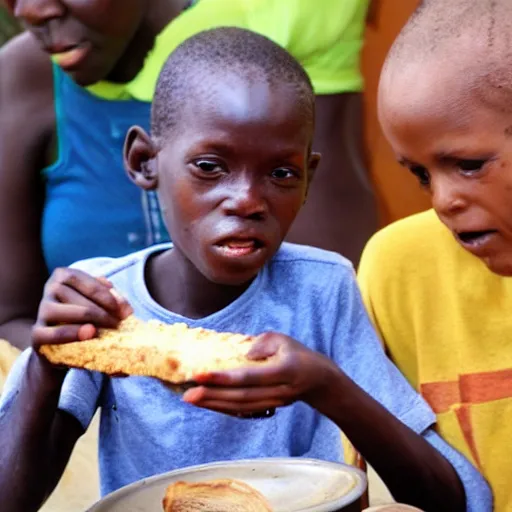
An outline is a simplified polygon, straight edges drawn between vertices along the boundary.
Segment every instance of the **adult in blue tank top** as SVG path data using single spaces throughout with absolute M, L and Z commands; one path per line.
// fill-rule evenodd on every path
M 375 227 L 375 206 L 357 155 L 360 119 L 351 124 L 348 113 L 357 111 L 361 101 L 362 79 L 359 69 L 359 58 L 368 0 L 324 0 L 320 11 L 313 2 L 293 0 L 93 0 L 86 2 L 80 0 L 7 0 L 7 4 L 28 30 L 0 50 L 0 266 L 0 336 L 21 348 L 27 345 L 48 271 L 81 259 L 99 256 L 117 257 L 169 239 L 159 213 L 156 195 L 142 193 L 125 177 L 121 152 L 127 127 L 136 124 L 148 127 L 152 95 L 157 76 L 169 53 L 192 34 L 217 26 L 238 26 L 264 34 L 289 50 L 304 66 L 312 80 L 317 96 L 317 124 L 316 149 L 324 154 L 324 165 L 320 168 L 305 209 L 291 233 L 290 239 L 342 252 L 356 261 L 364 244 Z

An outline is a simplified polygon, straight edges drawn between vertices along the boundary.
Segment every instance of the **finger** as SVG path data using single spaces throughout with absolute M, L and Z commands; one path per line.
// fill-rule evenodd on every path
M 33 345 L 37 347 L 46 344 L 60 344 L 81 341 L 92 338 L 96 333 L 96 329 L 92 324 L 84 325 L 77 325 L 70 324 L 51 327 L 43 326 L 34 326 L 32 333 L 32 337 Z
M 98 327 L 115 328 L 119 325 L 119 318 L 111 315 L 90 301 L 87 305 L 64 304 L 59 302 L 54 302 L 47 300 L 42 303 L 40 309 L 38 317 L 40 322 L 48 326 L 63 324 L 93 324 Z
M 65 286 L 73 289 L 83 296 L 109 312 L 113 314 L 119 314 L 120 307 L 118 301 L 112 294 L 109 287 L 96 278 L 76 269 L 61 268 L 55 270 L 45 289 L 45 295 L 49 295 L 55 297 L 60 293 L 66 293 L 61 289 Z
M 184 395 L 184 400 L 190 403 L 195 403 L 207 401 L 220 401 L 236 403 L 246 403 L 259 402 L 269 400 L 277 401 L 282 405 L 286 405 L 293 401 L 294 395 L 294 390 L 285 384 L 280 386 L 266 387 L 238 388 L 213 388 L 201 386 L 188 390 Z
M 111 293 L 117 301 L 121 309 L 124 309 L 124 317 L 126 317 L 133 313 L 133 311 L 126 298 L 117 290 L 113 286 L 112 282 L 107 279 L 107 278 L 103 276 L 98 276 L 96 279 L 109 288 Z
M 79 341 L 83 341 L 94 338 L 97 334 L 97 328 L 92 324 L 87 324 L 80 326 L 80 327 L 78 331 L 78 339 Z
M 111 290 L 113 288 L 113 284 L 107 278 L 103 276 L 99 276 L 95 278 Z
M 277 335 L 273 333 L 265 333 L 257 338 L 256 341 L 247 355 L 248 359 L 257 361 L 258 360 L 264 360 L 276 355 L 283 340 Z
M 282 365 L 277 364 L 256 368 L 246 368 L 238 369 L 222 372 L 214 372 L 204 373 L 194 376 L 194 381 L 201 384 L 225 387 L 238 387 L 240 388 L 258 386 L 274 386 L 284 384 L 288 381 L 286 373 Z
M 111 291 L 112 295 L 114 296 L 118 303 L 119 309 L 123 319 L 124 319 L 133 314 L 133 309 L 125 297 L 120 294 L 116 289 L 112 288 Z

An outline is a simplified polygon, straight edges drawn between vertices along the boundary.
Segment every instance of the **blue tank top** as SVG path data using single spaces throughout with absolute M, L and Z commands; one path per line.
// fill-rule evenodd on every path
M 109 101 L 98 98 L 76 84 L 58 66 L 54 65 L 54 96 L 58 142 L 58 159 L 53 165 L 43 170 L 46 194 L 42 222 L 42 244 L 44 257 L 49 270 L 87 258 L 102 256 L 118 257 L 170 239 L 160 216 L 156 194 L 143 192 L 129 180 L 124 171 L 122 150 L 127 129 L 136 124 L 148 130 L 150 117 L 150 104 L 134 100 L 124 101 Z

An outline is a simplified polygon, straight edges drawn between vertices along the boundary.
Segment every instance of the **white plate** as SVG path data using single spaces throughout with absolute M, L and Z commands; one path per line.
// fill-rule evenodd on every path
M 292 458 L 274 458 L 215 463 L 181 469 L 139 481 L 118 490 L 104 498 L 87 511 L 92 512 L 163 512 L 162 501 L 169 484 L 181 480 L 195 482 L 223 478 L 237 479 L 245 482 L 261 492 L 270 503 L 275 512 L 332 512 L 358 500 L 366 489 L 367 481 L 364 473 L 350 466 L 310 459 Z

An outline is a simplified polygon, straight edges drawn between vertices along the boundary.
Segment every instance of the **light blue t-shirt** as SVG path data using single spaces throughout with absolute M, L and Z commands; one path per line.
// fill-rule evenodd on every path
M 451 461 L 464 483 L 468 500 L 468 510 L 478 512 L 491 511 L 490 492 L 482 477 L 462 456 L 450 448 L 430 428 L 436 420 L 433 412 L 386 357 L 363 307 L 351 264 L 339 255 L 317 249 L 284 243 L 274 258 L 263 269 L 243 295 L 225 308 L 208 317 L 197 320 L 182 317 L 163 308 L 151 298 L 144 280 L 145 262 L 152 253 L 168 249 L 169 245 L 156 246 L 119 259 L 97 258 L 73 265 L 94 275 L 108 276 L 118 291 L 129 300 L 136 316 L 144 320 L 155 319 L 168 323 L 179 322 L 211 329 L 257 335 L 267 331 L 282 332 L 332 359 L 360 386 L 414 431 L 421 434 Z M 74 415 L 86 429 L 97 408 L 101 406 L 100 449 L 101 491 L 105 494 L 142 478 L 186 466 L 223 460 L 264 457 L 309 457 L 332 461 L 343 461 L 339 428 L 302 401 L 278 410 L 273 417 L 255 420 L 239 419 L 201 409 L 187 403 L 158 380 L 144 377 L 112 378 L 88 371 L 71 370 L 66 377 L 58 407 Z M 28 356 L 28 351 L 18 362 L 7 384 L 2 403 L 5 410 L 14 394 Z

